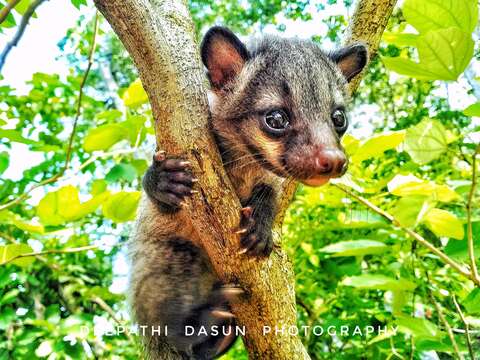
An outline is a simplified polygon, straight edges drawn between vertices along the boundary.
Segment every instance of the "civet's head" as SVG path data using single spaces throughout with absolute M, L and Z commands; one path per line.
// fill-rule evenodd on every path
M 306 40 L 265 37 L 255 40 L 247 47 L 228 29 L 214 26 L 205 34 L 201 47 L 202 60 L 207 68 L 212 90 L 209 94 L 213 128 L 218 138 L 236 151 L 246 155 L 250 154 L 264 167 L 282 177 L 292 177 L 308 185 L 317 186 L 324 184 L 331 178 L 341 176 L 346 170 L 348 161 L 339 140 L 349 126 L 346 114 L 347 82 L 362 70 L 367 61 L 367 51 L 364 45 L 356 44 L 331 53 L 325 53 L 315 43 Z

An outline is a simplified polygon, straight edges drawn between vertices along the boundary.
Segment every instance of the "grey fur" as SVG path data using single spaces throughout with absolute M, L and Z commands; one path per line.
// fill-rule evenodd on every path
M 207 33 L 202 49 L 202 57 L 205 63 L 226 67 L 221 69 L 207 69 L 216 76 L 211 96 L 212 128 L 217 138 L 226 170 L 243 205 L 251 209 L 243 212 L 241 225 L 246 229 L 241 242 L 249 252 L 244 256 L 268 256 L 271 250 L 271 223 L 276 213 L 276 203 L 281 195 L 278 190 L 286 177 L 293 177 L 302 181 L 315 171 L 315 158 L 323 151 L 335 151 L 343 153 L 335 127 L 332 122 L 332 111 L 336 108 L 344 108 L 348 99 L 346 92 L 347 81 L 335 63 L 343 60 L 343 54 L 352 55 L 352 51 L 345 52 L 336 57 L 323 52 L 316 44 L 306 40 L 286 39 L 270 36 L 251 40 L 247 51 L 235 36 L 223 28 L 214 28 Z M 168 212 L 158 204 L 156 177 L 162 169 L 153 163 L 146 182 L 148 196 L 143 196 L 130 246 L 131 269 L 130 293 L 134 316 L 137 322 L 144 325 L 167 325 L 173 329 L 181 326 L 193 314 L 202 318 L 205 323 L 212 324 L 213 318 L 208 314 L 209 306 L 224 306 L 214 294 L 218 280 L 201 248 L 198 236 L 187 215 L 181 208 Z M 215 343 L 209 354 L 199 355 L 195 347 L 204 339 L 186 339 L 179 336 L 150 336 L 144 338 L 151 358 L 163 359 L 162 352 L 166 347 L 175 348 L 186 359 L 208 359 L 213 357 L 219 345 Z M 291 125 L 287 136 L 275 138 L 265 133 L 261 125 L 265 112 L 273 108 L 282 108 L 291 115 Z M 224 60 L 207 62 L 216 55 L 210 51 L 223 46 L 226 54 L 243 67 L 228 67 Z M 359 68 L 348 69 L 350 75 L 364 66 L 359 55 L 352 63 Z M 163 189 L 168 189 L 169 184 L 162 183 Z M 161 172 L 162 180 L 169 177 Z

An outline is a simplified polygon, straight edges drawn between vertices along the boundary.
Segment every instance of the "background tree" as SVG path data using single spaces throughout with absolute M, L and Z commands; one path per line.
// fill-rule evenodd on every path
M 473 1 L 454 2 L 455 11 L 429 2 L 407 1 L 392 18 L 380 52 L 383 57 L 398 56 L 398 60 L 376 60 L 369 69 L 356 100 L 358 110 L 351 119 L 362 128 L 352 130 L 351 135 L 369 134 L 366 141 L 347 136 L 344 142 L 352 158 L 349 174 L 341 183 L 319 189 L 300 188 L 287 216 L 282 233 L 285 248 L 294 261 L 299 325 L 356 326 L 399 325 L 398 334 L 315 336 L 312 332 L 301 338 L 312 358 L 355 358 L 420 357 L 432 352 L 449 356 L 473 356 L 478 352 L 478 336 L 472 332 L 468 342 L 463 329 L 478 325 L 478 289 L 472 280 L 472 259 L 478 259 L 478 239 L 478 191 L 471 185 L 475 175 L 474 153 L 478 142 L 478 104 L 459 112 L 454 90 L 475 104 L 477 48 L 465 73 L 463 67 L 472 58 L 473 44 L 478 9 Z M 85 77 L 95 27 L 93 18 L 85 17 L 60 44 L 72 69 L 70 77 L 35 73 L 29 94 L 19 95 L 5 83 L 1 85 L 0 129 L 1 143 L 0 168 L 6 175 L 13 166 L 8 160 L 20 146 L 45 154 L 43 162 L 26 170 L 19 182 L 1 178 L 1 215 L 0 236 L 7 246 L 2 247 L 0 318 L 1 356 L 7 358 L 64 357 L 136 358 L 137 350 L 125 335 L 96 337 L 80 332 L 80 325 L 127 320 L 124 301 L 110 285 L 119 278 L 124 243 L 136 204 L 138 184 L 150 158 L 153 142 L 151 113 L 128 56 L 101 19 L 90 73 Z M 337 5 L 334 0 L 322 8 L 308 2 L 280 3 L 252 2 L 242 9 L 229 2 L 190 2 L 198 35 L 218 15 L 224 24 L 246 33 L 273 23 L 280 30 L 288 28 L 290 19 L 305 21 Z M 339 41 L 349 19 L 339 14 L 323 20 L 328 33 L 313 37 L 327 46 Z M 421 26 L 410 9 L 440 20 L 441 25 Z M 19 17 L 15 6 L 1 26 L 14 26 Z M 244 358 L 240 342 L 226 358 Z M 74 119 L 78 119 L 71 151 L 67 147 Z M 405 24 L 413 25 L 420 35 L 405 34 Z M 351 2 L 342 3 L 342 14 L 352 13 Z M 26 196 L 21 195 L 44 180 L 48 182 Z M 409 76 L 397 76 L 384 68 L 383 62 L 397 72 Z M 63 173 L 67 153 L 71 158 L 67 171 Z M 421 61 L 419 66 L 403 60 L 409 58 Z M 84 96 L 77 112 L 81 87 Z M 48 181 L 57 174 L 64 173 L 53 182 Z

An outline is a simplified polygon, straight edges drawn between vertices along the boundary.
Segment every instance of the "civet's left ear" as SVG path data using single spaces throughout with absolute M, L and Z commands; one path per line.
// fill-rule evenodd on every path
M 362 44 L 353 44 L 341 49 L 335 51 L 329 55 L 332 60 L 336 63 L 347 80 L 348 82 L 356 75 L 362 71 L 367 62 L 368 56 L 368 52 L 366 47 Z

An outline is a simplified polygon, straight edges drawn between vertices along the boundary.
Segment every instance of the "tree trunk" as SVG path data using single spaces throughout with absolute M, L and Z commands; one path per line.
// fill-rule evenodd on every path
M 223 281 L 239 283 L 247 292 L 247 300 L 232 307 L 239 324 L 246 327 L 245 344 L 251 359 L 276 359 L 281 360 L 310 359 L 298 336 L 290 336 L 288 332 L 274 333 L 273 327 L 296 327 L 296 315 L 293 268 L 286 255 L 278 246 L 267 260 L 253 260 L 244 255 L 237 254 L 239 247 L 239 236 L 233 233 L 239 222 L 240 203 L 224 170 L 214 141 L 208 129 L 208 108 L 204 85 L 205 80 L 194 35 L 194 29 L 185 1 L 175 0 L 95 0 L 96 5 L 111 25 L 132 57 L 150 101 L 154 118 L 158 147 L 172 154 L 182 155 L 192 162 L 194 172 L 199 179 L 200 193 L 189 200 L 188 209 L 215 270 Z M 270 326 L 272 331 L 264 334 L 264 326 Z M 382 8 L 385 14 L 390 15 L 391 9 Z M 367 19 L 361 26 L 366 26 L 371 19 Z M 293 195 L 294 186 L 288 188 Z M 381 34 L 383 28 L 375 31 Z M 361 1 L 369 4 L 374 1 Z M 383 1 L 390 4 L 396 1 Z

